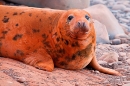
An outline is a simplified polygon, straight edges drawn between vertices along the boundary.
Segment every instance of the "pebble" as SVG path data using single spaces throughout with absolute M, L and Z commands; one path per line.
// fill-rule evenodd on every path
M 127 62 L 130 66 L 130 59 L 128 59 Z
M 123 64 L 122 61 L 118 61 L 117 63 L 118 65 L 122 65 Z
M 102 1 L 104 0 L 94 0 L 93 2 L 93 6 L 95 4 L 106 4 Z
M 130 60 L 130 53 L 127 53 L 127 56 Z
M 130 21 L 127 19 L 123 18 L 119 18 L 120 21 L 125 23 L 129 23 Z
M 98 62 L 101 66 L 110 68 L 110 64 L 109 66 L 108 63 L 105 61 L 103 61 L 99 60 Z
M 25 82 L 27 80 L 23 77 L 16 77 L 17 81 L 21 83 Z
M 126 57 L 126 53 L 124 52 L 119 52 L 119 55 L 122 57 Z
M 75 86 L 80 86 L 79 83 L 75 83 Z
M 103 81 L 103 83 L 110 83 L 108 82 L 110 81 L 107 80 Z
M 123 73 L 127 71 L 126 69 L 122 68 L 117 68 L 116 70 L 121 73 Z
M 115 10 L 125 10 L 126 8 L 126 6 L 122 4 L 117 4 L 113 6 L 112 9 Z
M 116 16 L 117 19 L 118 17 L 120 21 L 118 22 L 124 22 L 123 19 L 125 18 L 120 18 L 126 15 L 120 13 L 116 13 L 115 17 Z
M 130 8 L 125 8 L 124 11 L 126 12 L 130 12 Z
M 100 74 L 100 72 L 96 70 L 95 73 L 96 74 Z
M 96 33 L 97 31 L 96 38 L 96 42 L 99 43 L 110 43 L 107 30 L 105 25 L 104 25 L 98 21 L 94 19 L 93 20 L 95 28 Z M 100 27 L 100 31 L 99 29 Z
M 112 45 L 117 45 L 121 44 L 121 40 L 119 39 L 113 39 L 111 42 Z
M 127 29 L 130 27 L 125 23 L 123 23 L 120 25 Z
M 107 0 L 105 1 L 111 2 L 115 2 L 115 0 Z
M 107 3 L 107 5 L 109 8 L 113 8 L 112 7 L 114 4 L 115 3 L 111 1 Z
M 107 64 L 107 62 L 105 61 L 100 60 L 97 62 L 101 65 Z
M 114 63 L 109 63 L 109 68 L 115 69 L 118 68 L 118 62 L 112 62 Z
M 116 45 L 112 46 L 113 48 L 118 49 L 122 48 L 123 49 L 128 47 L 130 45 L 126 44 L 119 44 L 121 45 Z
M 130 86 L 130 83 L 126 83 L 128 84 L 124 84 L 123 86 Z
M 128 84 L 129 83 L 130 85 L 130 81 L 122 81 L 126 84 Z
M 121 76 L 124 82 L 125 81 L 126 81 L 127 76 Z
M 129 1 L 123 1 L 125 0 L 119 1 L 120 0 L 116 1 L 117 4 L 121 4 L 128 5 L 129 3 Z
M 112 14 L 113 13 L 119 14 L 117 13 L 120 12 L 120 10 L 111 10 Z
M 106 54 L 101 56 L 99 59 L 107 62 L 108 63 L 118 62 L 118 59 L 119 55 L 115 52 L 110 52 Z
M 119 57 L 118 60 L 120 61 L 124 61 L 128 58 L 126 57 Z
M 127 57 L 125 52 L 119 52 L 119 56 L 118 60 L 120 61 L 124 61 L 129 57 Z
M 130 16 L 130 15 L 129 11 L 127 14 L 126 12 L 126 16 Z

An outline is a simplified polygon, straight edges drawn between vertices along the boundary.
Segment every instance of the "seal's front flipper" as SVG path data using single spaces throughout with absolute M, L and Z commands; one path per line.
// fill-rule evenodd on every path
M 26 57 L 23 62 L 25 62 L 25 63 L 33 66 L 39 69 L 41 69 L 47 71 L 53 71 L 54 67 L 54 64 L 52 59 L 50 55 L 45 52 L 47 51 L 42 51 L 44 50 L 40 51 L 34 52 L 26 56 Z
M 96 57 L 94 56 L 92 60 L 89 65 L 95 69 L 103 73 L 114 75 L 120 76 L 121 74 L 119 72 L 112 69 L 107 68 L 103 67 L 102 66 L 98 64 Z

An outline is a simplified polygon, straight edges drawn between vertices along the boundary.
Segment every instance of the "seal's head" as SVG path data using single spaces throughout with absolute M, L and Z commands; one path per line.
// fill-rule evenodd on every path
M 65 37 L 66 36 L 68 36 L 75 39 L 86 39 L 91 31 L 93 31 L 92 28 L 93 30 L 92 26 L 93 28 L 93 23 L 91 17 L 89 13 L 83 10 L 77 9 L 71 9 L 73 10 L 69 10 L 64 13 L 60 18 L 60 21 L 57 23 L 60 25 L 58 25 L 61 35 Z

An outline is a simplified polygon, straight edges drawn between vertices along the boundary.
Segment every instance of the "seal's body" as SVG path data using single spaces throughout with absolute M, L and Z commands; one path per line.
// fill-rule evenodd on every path
M 121 75 L 118 72 L 111 69 L 107 70 L 109 69 L 100 66 L 97 62 L 95 55 L 95 50 L 96 40 L 94 28 L 92 20 L 90 16 L 86 11 L 77 9 L 69 10 L 68 11 L 64 10 L 54 10 L 50 9 L 34 8 L 25 7 L 7 6 L 2 6 L 1 4 L 0 9 L 0 34 L 0 52 L 1 56 L 7 57 L 21 61 L 25 63 L 44 70 L 51 71 L 53 70 L 55 66 L 66 69 L 71 69 L 75 70 L 83 68 L 89 64 L 90 65 L 96 69 L 102 72 L 117 75 Z

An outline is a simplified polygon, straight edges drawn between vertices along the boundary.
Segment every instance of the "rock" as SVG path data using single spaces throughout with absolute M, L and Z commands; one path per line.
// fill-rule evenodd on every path
M 120 17 L 124 17 L 126 15 L 124 14 L 119 13 L 119 10 L 116 14 L 116 17 L 120 19 L 121 18 L 122 19 L 124 19 Z M 124 20 L 119 20 L 122 22 Z
M 120 10 L 111 10 L 112 13 L 116 13 L 117 16 L 118 12 L 120 12 Z M 121 15 L 120 13 L 119 15 Z
M 0 72 L 0 86 L 25 86 L 16 81 L 11 77 L 2 72 Z
M 110 68 L 114 69 L 118 68 L 118 62 L 112 62 L 114 63 L 109 63 Z
M 126 18 L 130 18 L 130 12 L 129 12 L 127 13 L 126 14 Z
M 130 8 L 126 8 L 122 11 L 129 12 L 130 12 Z
M 126 6 L 122 4 L 116 4 L 111 8 L 114 10 L 122 10 L 126 9 Z
M 93 3 L 94 4 L 104 4 L 103 0 L 94 0 Z
M 99 59 L 107 62 L 108 63 L 118 62 L 118 59 L 119 55 L 115 52 L 112 52 L 108 53 L 100 57 Z
M 108 82 L 110 81 L 106 80 L 102 82 L 105 84 L 106 83 L 110 83 Z M 109 85 L 108 84 L 108 86 L 109 86 Z
M 129 1 L 127 0 L 121 0 L 123 1 L 117 0 L 116 3 L 119 4 L 128 5 L 129 3 Z
M 123 26 L 121 27 L 127 29 L 130 27 L 125 23 L 123 23 L 119 25 Z
M 117 35 L 116 34 L 115 39 L 111 40 L 111 44 L 114 45 L 122 44 L 127 43 L 128 45 L 128 41 L 129 37 L 128 35 Z
M 121 76 L 124 82 L 125 81 L 126 81 L 127 76 Z
M 123 18 L 119 18 L 120 21 L 124 23 L 126 23 L 130 22 L 128 19 Z
M 116 70 L 121 73 L 123 73 L 127 71 L 126 69 L 122 68 L 117 68 Z
M 126 84 L 128 84 L 129 82 L 129 86 L 130 86 L 130 81 L 122 81 Z
M 128 59 L 127 62 L 130 66 L 130 59 Z
M 21 83 L 26 82 L 24 81 L 28 81 L 23 77 L 16 77 L 16 80 Z
M 119 56 L 124 57 L 126 57 L 126 53 L 124 52 L 119 52 Z
M 100 72 L 96 70 L 95 72 L 96 74 L 100 74 Z
M 105 1 L 111 2 L 115 2 L 115 0 L 107 0 Z
M 121 56 L 117 59 L 120 61 L 125 61 L 127 57 L 121 57 Z
M 96 33 L 96 42 L 99 43 L 110 43 L 107 30 L 105 25 L 102 24 L 98 21 L 94 19 L 93 18 L 94 24 L 94 25 Z
M 123 64 L 122 61 L 118 61 L 117 63 L 118 65 L 122 65 Z M 118 57 L 118 59 L 119 59 L 119 58 Z
M 109 0 L 107 4 L 108 7 L 111 8 L 112 8 L 115 3 L 114 2 Z
M 121 44 L 128 43 L 128 39 L 126 38 L 120 38 L 121 42 Z
M 126 44 L 121 44 L 119 45 L 113 45 L 112 47 L 118 50 L 121 48 L 124 49 L 128 47 L 130 45 Z
M 105 61 L 100 60 L 97 62 L 101 65 L 107 64 L 107 62 Z
M 100 44 L 96 47 L 99 49 L 109 49 L 110 45 L 106 44 Z M 102 52 L 101 51 L 101 53 L 102 53 Z M 106 54 L 106 53 L 105 52 L 105 54 Z
M 111 42 L 112 45 L 116 45 L 121 44 L 121 40 L 119 39 L 113 39 Z
M 109 68 L 114 69 L 118 67 L 118 62 L 108 63 L 105 61 L 103 61 L 99 60 L 98 62 L 101 66 Z
M 130 83 L 126 83 L 128 84 L 124 84 L 123 86 L 130 86 Z
M 127 56 L 130 60 L 130 53 L 127 53 Z

